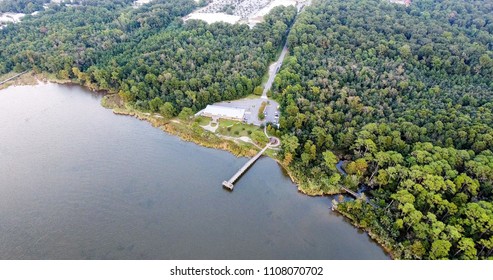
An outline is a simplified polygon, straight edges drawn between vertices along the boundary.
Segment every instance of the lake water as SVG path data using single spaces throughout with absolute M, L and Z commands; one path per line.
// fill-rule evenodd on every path
M 13 87 L 0 91 L 0 259 L 389 259 L 382 249 L 367 236 L 330 210 L 330 197 L 309 197 L 298 193 L 296 187 L 272 158 L 262 158 L 237 182 L 232 193 L 221 188 L 222 181 L 230 177 L 246 162 L 248 158 L 238 158 L 226 152 L 201 147 L 166 134 L 147 123 L 131 117 L 118 116 L 98 105 L 101 97 L 79 87 L 46 84 L 35 86 Z

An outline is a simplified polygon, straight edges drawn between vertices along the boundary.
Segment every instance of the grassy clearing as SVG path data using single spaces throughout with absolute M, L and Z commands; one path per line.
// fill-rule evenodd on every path
M 263 154 L 274 159 L 276 159 L 278 157 L 278 153 L 279 153 L 277 150 L 267 149 L 265 153 Z
M 54 83 L 63 84 L 72 83 L 73 81 L 66 79 L 60 79 L 56 78 L 56 75 L 43 72 L 41 73 L 35 73 L 34 71 L 30 71 L 12 80 L 0 85 L 0 89 L 4 89 L 10 86 L 25 86 L 38 85 L 39 81 L 46 82 L 50 82 Z M 0 76 L 0 81 L 3 81 L 20 73 L 11 72 Z
M 226 128 L 234 125 L 240 123 L 240 122 L 232 120 L 222 119 L 219 122 L 219 127 Z
M 179 136 L 183 140 L 192 142 L 205 147 L 226 150 L 237 156 L 252 156 L 257 153 L 257 149 L 251 145 L 246 143 L 235 142 L 223 139 L 213 133 L 210 132 L 203 129 L 194 122 L 174 122 L 172 121 L 159 127 L 164 131 L 171 134 Z
M 204 126 L 209 124 L 211 122 L 211 118 L 202 116 L 199 116 L 195 118 L 194 121 L 200 125 L 200 126 Z
M 195 121 L 182 121 L 178 119 L 166 120 L 161 118 L 157 118 L 155 115 L 140 111 L 133 108 L 127 104 L 123 104 L 118 95 L 112 95 L 114 96 L 104 98 L 103 104 L 108 108 L 112 109 L 115 114 L 135 116 L 138 119 L 147 121 L 153 125 L 170 134 L 175 135 L 186 141 L 189 141 L 205 147 L 219 149 L 228 151 L 237 156 L 252 156 L 257 153 L 257 149 L 250 144 L 244 143 L 235 143 L 235 142 L 223 139 L 213 133 L 207 131 L 200 127 L 199 122 L 203 122 L 207 124 L 210 122 L 210 118 L 200 117 L 193 120 Z
M 124 107 L 124 103 L 121 99 L 117 94 L 113 94 L 111 95 L 107 95 L 103 97 L 101 101 L 101 105 L 106 108 L 111 108 L 109 109 L 116 108 L 122 108 Z
M 249 137 L 255 131 L 260 130 L 260 128 L 252 125 L 246 124 L 239 122 L 237 122 L 231 125 L 226 125 L 222 123 L 224 121 L 220 121 L 220 125 L 217 131 L 215 131 L 219 134 L 227 136 L 236 137 L 246 136 Z

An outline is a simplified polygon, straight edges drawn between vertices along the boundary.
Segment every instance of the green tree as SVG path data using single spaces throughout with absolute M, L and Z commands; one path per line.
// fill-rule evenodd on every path
M 326 151 L 322 153 L 324 159 L 324 163 L 327 168 L 332 171 L 336 171 L 336 165 L 338 162 L 338 158 L 330 151 Z
M 164 102 L 161 98 L 157 97 L 155 97 L 155 98 L 149 101 L 149 106 L 151 111 L 153 112 L 157 112 L 161 110 L 161 106 L 163 106 Z
M 257 130 L 253 132 L 252 131 L 251 137 L 254 142 L 260 145 L 265 145 L 268 141 L 267 137 L 265 135 L 262 131 L 258 130 Z
M 471 260 L 473 259 L 477 259 L 477 251 L 475 247 L 475 242 L 470 238 L 462 238 L 458 243 L 458 251 L 456 255 L 461 252 L 462 252 L 462 258 Z
M 257 86 L 257 88 L 256 86 L 253 93 L 256 95 L 261 96 L 263 92 L 263 88 L 261 86 Z
M 295 155 L 296 153 L 296 151 L 300 144 L 299 145 L 299 141 L 297 137 L 293 135 L 283 135 L 281 138 L 281 146 L 285 153 L 289 153 Z
M 449 241 L 445 240 L 436 240 L 432 243 L 430 253 L 430 259 L 447 259 L 449 255 L 449 251 L 452 245 Z
M 193 110 L 191 108 L 185 107 L 181 110 L 181 111 L 178 116 L 178 118 L 185 121 L 190 119 L 193 115 Z
M 176 111 L 172 103 L 168 102 L 165 103 L 159 107 L 159 111 L 162 116 L 166 119 L 171 119 L 176 113 Z

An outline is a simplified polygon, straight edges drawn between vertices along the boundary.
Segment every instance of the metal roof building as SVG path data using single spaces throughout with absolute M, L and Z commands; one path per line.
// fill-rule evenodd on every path
M 226 118 L 224 119 L 243 120 L 245 113 L 245 109 L 241 109 L 228 107 L 213 105 L 207 105 L 207 106 L 202 112 L 203 117 L 204 116 L 211 117 Z

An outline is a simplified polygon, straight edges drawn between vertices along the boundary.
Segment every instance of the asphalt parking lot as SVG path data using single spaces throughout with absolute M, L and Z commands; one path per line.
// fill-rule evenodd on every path
M 279 120 L 279 112 L 278 103 L 272 100 L 269 100 L 269 104 L 266 106 L 265 113 L 265 122 L 269 122 L 271 123 L 278 124 Z
M 236 108 L 241 109 L 245 109 L 245 117 L 244 121 L 249 124 L 251 124 L 259 126 L 263 123 L 269 122 L 278 124 L 279 117 L 278 119 L 279 114 L 278 103 L 275 101 L 259 98 L 255 99 L 244 99 L 232 101 L 226 101 L 213 104 L 215 105 Z M 264 111 L 265 118 L 262 122 L 258 118 L 258 111 L 263 101 L 269 102 Z M 278 115 L 276 118 L 276 114 Z

